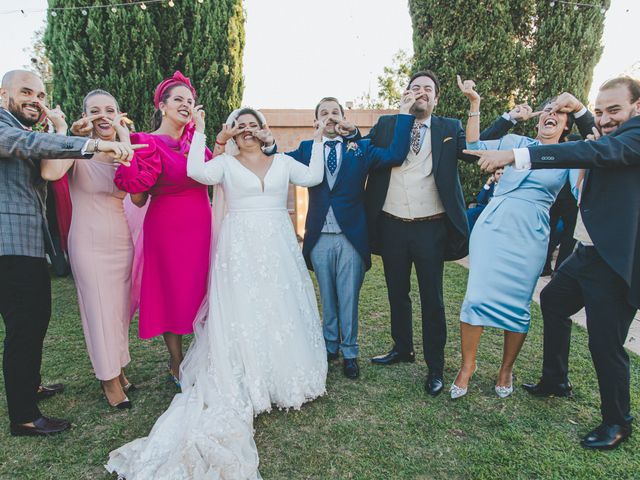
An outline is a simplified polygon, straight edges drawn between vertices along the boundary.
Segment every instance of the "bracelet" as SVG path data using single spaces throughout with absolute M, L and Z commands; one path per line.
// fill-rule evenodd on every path
M 215 143 L 216 144 L 221 146 L 225 146 L 226 144 L 226 142 L 223 143 L 219 142 L 216 138 Z
M 99 139 L 95 139 L 94 142 L 94 146 L 93 153 L 95 153 L 99 152 L 98 145 L 99 147 Z
M 475 112 L 469 111 L 468 113 L 468 117 L 471 117 L 480 116 L 480 111 Z

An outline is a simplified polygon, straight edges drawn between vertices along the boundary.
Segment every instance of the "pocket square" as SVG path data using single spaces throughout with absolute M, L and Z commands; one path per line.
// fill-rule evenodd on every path
M 446 137 L 443 141 L 443 143 L 447 143 L 445 142 L 452 140 L 452 137 Z

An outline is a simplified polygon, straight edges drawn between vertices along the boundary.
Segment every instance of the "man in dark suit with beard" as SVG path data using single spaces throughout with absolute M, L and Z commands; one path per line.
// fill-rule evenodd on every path
M 480 167 L 490 171 L 514 162 L 517 168 L 587 168 L 581 191 L 579 212 L 574 236 L 579 241 L 576 250 L 561 266 L 552 280 L 541 293 L 541 305 L 544 321 L 544 353 L 542 377 L 537 384 L 525 384 L 524 388 L 534 396 L 570 396 L 573 388 L 568 378 L 568 357 L 572 322 L 569 317 L 585 307 L 590 351 L 598 379 L 601 401 L 602 423 L 583 438 L 581 444 L 584 448 L 613 449 L 631 435 L 629 358 L 623 346 L 631 323 L 640 305 L 640 117 L 640 80 L 620 76 L 601 85 L 595 105 L 595 124 L 602 137 L 597 140 L 498 152 L 494 151 L 472 152 L 479 157 Z M 584 108 L 572 95 L 564 94 L 558 98 L 556 108 L 572 112 L 578 117 Z

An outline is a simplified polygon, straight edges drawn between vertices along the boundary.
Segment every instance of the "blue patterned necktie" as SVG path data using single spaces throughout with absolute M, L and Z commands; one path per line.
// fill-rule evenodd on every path
M 335 141 L 327 141 L 323 144 L 330 148 L 329 154 L 327 158 L 327 165 L 329 172 L 333 175 L 337 168 L 337 156 L 336 145 L 340 142 L 333 140 Z

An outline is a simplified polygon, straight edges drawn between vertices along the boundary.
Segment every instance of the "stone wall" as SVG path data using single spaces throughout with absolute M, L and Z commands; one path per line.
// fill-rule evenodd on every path
M 285 152 L 296 149 L 301 141 L 312 138 L 313 132 L 314 110 L 299 109 L 265 109 L 260 111 L 264 114 L 278 145 L 278 151 Z M 308 207 L 307 188 L 290 186 L 288 207 L 296 232 L 300 237 L 304 237 L 304 224 Z M 396 110 L 370 110 L 350 109 L 345 112 L 345 117 L 359 127 L 362 135 L 366 135 L 381 115 L 398 113 Z

